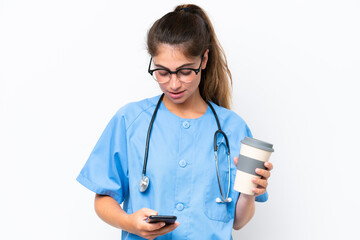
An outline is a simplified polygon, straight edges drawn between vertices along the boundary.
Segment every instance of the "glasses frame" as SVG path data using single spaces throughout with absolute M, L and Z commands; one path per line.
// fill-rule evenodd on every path
M 169 82 L 171 80 L 171 76 L 172 74 L 176 74 L 177 78 L 180 82 L 187 83 L 193 82 L 191 81 L 193 80 L 189 81 L 183 81 L 178 78 L 178 72 L 184 70 L 189 70 L 194 71 L 196 75 L 201 71 L 202 61 L 203 63 L 204 53 L 201 58 L 201 60 L 199 68 L 196 69 L 192 68 L 181 68 L 175 71 L 170 71 L 170 70 L 166 68 L 162 68 L 150 69 L 152 60 L 152 57 L 151 57 L 148 69 L 148 72 L 156 82 L 161 83 L 161 84 Z M 168 81 L 162 82 L 157 81 L 153 74 L 154 74 L 155 71 L 159 71 L 157 70 L 163 70 L 167 71 L 170 75 L 170 77 Z

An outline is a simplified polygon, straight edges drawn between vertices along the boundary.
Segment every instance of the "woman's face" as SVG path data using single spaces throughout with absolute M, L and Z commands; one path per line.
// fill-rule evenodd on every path
M 181 48 L 167 44 L 159 44 L 157 51 L 157 55 L 153 57 L 153 61 L 155 68 L 165 68 L 171 71 L 175 71 L 181 68 L 189 68 L 198 69 L 200 65 L 201 61 L 201 57 L 188 58 L 184 55 Z M 195 99 L 200 96 L 198 88 L 200 82 L 201 76 L 201 70 L 197 75 L 193 72 L 191 72 L 191 82 L 187 83 L 181 82 L 178 78 L 176 74 L 171 74 L 170 79 L 167 83 L 158 83 L 161 89 L 169 100 L 174 103 L 179 104 L 183 103 L 190 100 L 191 98 Z M 201 69 L 205 69 L 208 57 L 208 50 L 204 53 L 204 57 L 201 65 Z

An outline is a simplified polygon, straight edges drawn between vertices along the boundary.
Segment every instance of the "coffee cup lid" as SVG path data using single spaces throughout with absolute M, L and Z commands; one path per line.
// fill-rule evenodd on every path
M 273 144 L 268 143 L 254 138 L 246 137 L 242 140 L 241 139 L 241 143 L 257 148 L 270 152 L 274 152 L 273 145 Z

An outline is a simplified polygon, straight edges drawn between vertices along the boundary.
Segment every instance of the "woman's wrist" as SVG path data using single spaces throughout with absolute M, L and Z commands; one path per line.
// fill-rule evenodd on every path
M 117 221 L 118 223 L 119 228 L 128 232 L 132 232 L 132 225 L 133 221 L 131 219 L 131 214 L 127 214 L 124 210 L 119 217 Z
M 255 201 L 255 195 L 249 195 L 242 193 L 241 192 L 239 198 L 245 201 Z

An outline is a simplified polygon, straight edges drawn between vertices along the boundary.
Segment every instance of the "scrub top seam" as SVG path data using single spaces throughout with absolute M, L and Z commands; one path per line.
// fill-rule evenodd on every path
M 156 105 L 153 105 L 148 107 L 147 108 L 142 110 L 135 118 L 132 122 L 131 120 L 131 122 L 127 128 L 126 129 L 126 133 L 128 130 L 133 124 L 140 116 L 142 114 L 150 108 Z

